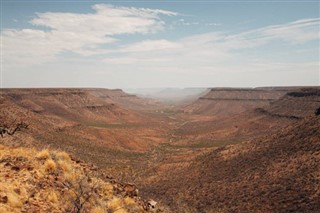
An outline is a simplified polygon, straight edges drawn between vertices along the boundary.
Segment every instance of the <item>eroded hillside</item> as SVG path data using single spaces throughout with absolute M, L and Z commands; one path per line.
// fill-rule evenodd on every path
M 269 136 L 243 143 L 221 147 L 200 157 L 187 168 L 172 170 L 156 182 L 146 187 L 149 195 L 160 197 L 177 211 L 182 205 L 187 210 L 199 212 L 308 212 L 320 212 L 320 193 L 319 189 L 320 183 L 320 116 L 310 116 L 296 123 L 292 126 L 284 128 Z
M 85 162 L 92 163 L 105 173 L 125 182 L 134 182 L 138 187 L 143 197 L 152 198 L 161 202 L 173 211 L 206 212 L 244 212 L 248 211 L 277 212 L 286 212 L 286 208 L 292 211 L 303 209 L 316 212 L 318 203 L 314 200 L 320 195 L 310 189 L 319 186 L 318 177 L 319 168 L 313 162 L 318 162 L 319 118 L 313 114 L 320 107 L 319 88 L 295 88 L 267 88 L 245 89 L 225 88 L 211 89 L 208 93 L 186 106 L 169 107 L 149 100 L 126 94 L 120 90 L 88 89 L 3 89 L 0 104 L 0 119 L 2 124 L 12 125 L 20 121 L 28 123 L 30 128 L 12 137 L 8 136 L 1 139 L 1 143 L 11 147 L 30 147 L 60 149 L 68 152 Z M 285 198 L 292 193 L 292 200 Z

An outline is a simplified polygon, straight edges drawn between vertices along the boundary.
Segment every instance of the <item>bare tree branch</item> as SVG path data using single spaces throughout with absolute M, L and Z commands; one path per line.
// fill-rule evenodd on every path
M 14 128 L 8 126 L 14 126 L 12 125 L 8 125 L 4 123 L 3 125 L 0 125 L 0 134 L 2 138 L 7 134 L 8 135 L 13 136 L 16 132 L 21 131 L 25 129 L 28 129 L 29 126 L 30 125 L 23 122 L 19 122 L 21 123 L 16 124 Z

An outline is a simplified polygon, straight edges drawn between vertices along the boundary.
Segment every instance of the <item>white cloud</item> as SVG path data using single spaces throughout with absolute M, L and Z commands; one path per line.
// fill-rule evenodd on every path
M 172 21 L 172 25 L 177 26 L 197 26 L 195 25 L 204 26 L 221 26 L 221 24 L 212 22 L 198 21 L 188 21 L 182 18 L 180 19 L 173 22 Z
M 277 39 L 290 43 L 295 44 L 299 44 L 307 42 L 312 40 L 316 40 L 320 38 L 320 32 L 319 28 L 320 22 L 320 18 L 315 18 L 311 19 L 303 19 L 288 23 L 280 25 L 273 25 L 261 28 L 256 29 L 241 33 L 235 35 L 229 36 L 228 41 L 236 40 L 240 41 L 247 45 L 249 41 L 252 46 L 260 45 Z
M 173 42 L 163 39 L 159 40 L 147 40 L 140 42 L 135 43 L 125 46 L 119 50 L 121 51 L 119 52 L 144 52 L 164 50 L 168 50 L 180 48 L 182 47 L 179 43 L 175 42 Z
M 206 86 L 210 87 L 215 86 L 245 86 L 278 85 L 313 85 L 318 84 L 319 68 L 319 63 L 314 61 L 284 61 L 280 58 L 265 57 L 259 53 L 258 49 L 275 41 L 282 41 L 283 44 L 290 47 L 310 41 L 317 40 L 319 19 L 315 19 L 311 22 L 302 20 L 281 25 L 275 25 L 244 32 L 233 34 L 228 34 L 221 32 L 214 32 L 190 36 L 173 41 L 167 40 L 149 40 L 123 46 L 114 52 L 122 52 L 115 57 L 108 58 L 104 60 L 106 67 L 111 67 L 114 72 L 125 72 L 128 76 L 131 71 L 135 77 L 130 79 L 128 85 L 133 81 L 132 85 L 136 87 L 140 87 L 139 82 L 145 86 L 146 84 L 153 86 Z M 143 79 L 145 75 L 152 75 L 157 76 L 155 80 L 150 77 L 150 82 L 141 82 L 133 79 Z M 257 54 L 248 55 L 240 51 L 240 53 L 236 50 L 252 50 L 253 53 L 257 51 Z M 305 31 L 311 35 L 298 34 Z M 275 50 L 274 55 L 279 55 Z
M 268 27 L 264 29 L 263 34 L 270 36 L 274 38 L 280 38 L 283 40 L 288 41 L 294 43 L 303 43 L 308 41 L 311 40 L 319 39 L 320 37 L 320 18 L 317 18 L 313 19 L 306 19 L 300 20 L 283 25 L 279 25 Z
M 36 13 L 36 17 L 30 21 L 31 25 L 48 28 L 44 30 L 26 29 L 19 30 L 13 29 L 6 29 L 2 30 L 4 60 L 4 64 L 22 64 L 20 65 L 31 64 L 44 63 L 53 59 L 59 54 L 68 51 L 85 56 L 108 53 L 110 50 L 101 47 L 101 45 L 113 43 L 117 41 L 113 36 L 123 34 L 141 34 L 154 33 L 163 30 L 165 23 L 160 19 L 160 15 L 173 16 L 178 14 L 170 11 L 153 9 L 126 7 L 119 7 L 103 4 L 93 5 L 94 13 L 83 14 L 73 13 L 55 13 L 51 12 L 41 13 Z
M 163 10 L 127 7 L 116 7 L 112 5 L 98 4 L 93 6 L 95 13 L 86 14 L 66 13 L 54 13 L 50 12 L 42 13 L 36 13 L 37 17 L 31 20 L 30 23 L 34 25 L 49 27 L 51 29 L 61 32 L 68 32 L 84 34 L 93 34 L 97 37 L 111 36 L 120 34 L 151 33 L 156 32 L 163 29 L 164 23 L 159 16 L 162 15 L 172 16 L 177 14 L 173 12 Z
M 158 38 L 154 40 L 144 40 L 124 45 L 117 39 L 117 35 L 145 34 L 158 32 L 164 30 L 165 24 L 160 16 L 177 16 L 175 12 L 154 9 L 125 7 L 117 7 L 110 5 L 98 4 L 93 6 L 94 12 L 85 14 L 69 13 L 37 13 L 30 23 L 35 26 L 34 29 L 6 29 L 2 30 L 3 58 L 4 66 L 19 64 L 23 66 L 33 64 L 41 64 L 58 59 L 54 66 L 63 69 L 63 65 L 68 68 L 72 67 L 60 56 L 65 52 L 70 52 L 85 56 L 95 55 L 99 57 L 90 57 L 90 63 L 85 64 L 81 58 L 74 57 L 71 64 L 77 64 L 77 69 L 98 70 L 102 73 L 108 72 L 107 77 L 113 75 L 115 76 L 123 70 L 137 79 L 157 73 L 164 79 L 169 76 L 181 77 L 191 85 L 192 80 L 208 82 L 218 82 L 220 77 L 226 80 L 221 80 L 221 85 L 225 84 L 229 76 L 241 77 L 242 74 L 251 76 L 247 73 L 261 73 L 261 78 L 270 79 L 277 72 L 285 73 L 296 72 L 299 77 L 303 77 L 303 69 L 313 73 L 319 68 L 319 64 L 313 62 L 279 63 L 263 57 L 262 55 L 250 56 L 243 53 L 238 54 L 236 50 L 256 50 L 275 41 L 281 41 L 285 44 L 291 46 L 303 44 L 310 41 L 319 39 L 319 18 L 300 20 L 280 25 L 273 25 L 239 33 L 212 32 L 196 35 L 191 35 L 175 40 Z M 310 75 L 308 82 L 314 81 L 314 76 Z M 180 23 L 187 23 L 183 18 Z M 169 81 L 175 83 L 175 78 Z M 294 79 L 296 83 L 300 79 Z M 135 76 L 134 72 L 140 73 Z M 195 25 L 201 22 L 194 22 Z M 102 77 L 97 80 L 102 81 Z
M 289 45 L 293 45 L 319 39 L 319 31 L 318 26 L 320 23 L 320 19 L 310 19 L 300 20 L 281 25 L 274 25 L 230 35 L 222 32 L 214 32 L 190 36 L 173 41 L 163 40 L 148 40 L 130 44 L 113 51 L 126 53 L 122 55 L 117 55 L 117 59 L 111 59 L 121 65 L 121 58 L 124 57 L 123 64 L 131 64 L 143 63 L 147 64 L 152 62 L 151 66 L 155 66 L 155 63 L 160 62 L 156 65 L 163 66 L 159 64 L 165 62 L 169 66 L 183 66 L 187 67 L 203 65 L 208 66 L 209 64 L 213 67 L 220 63 L 233 63 L 241 58 L 245 61 L 248 61 L 248 57 L 234 53 L 234 50 L 238 50 L 254 48 L 258 48 L 274 41 L 284 41 Z M 105 62 L 111 62 L 108 58 Z M 153 58 L 158 60 L 153 60 Z

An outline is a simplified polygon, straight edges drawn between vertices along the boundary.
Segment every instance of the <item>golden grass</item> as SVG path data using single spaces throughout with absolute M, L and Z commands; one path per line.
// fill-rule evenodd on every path
M 66 212 L 68 207 L 73 205 L 72 201 L 76 198 L 74 191 L 77 191 L 79 186 L 79 180 L 88 175 L 84 166 L 72 161 L 69 155 L 65 152 L 51 151 L 46 149 L 39 152 L 34 149 L 22 148 L 11 148 L 0 144 L 0 160 L 8 161 L 9 165 L 16 166 L 15 163 L 18 162 L 22 168 L 27 165 L 33 168 L 30 170 L 26 169 L 12 170 L 10 166 L 4 166 L 6 163 L 0 163 L 0 197 L 8 196 L 8 201 L 5 203 L 0 203 L 0 213 L 13 213 L 20 212 L 27 207 L 34 208 L 29 212 Z M 89 187 L 94 185 L 98 186 L 94 196 L 89 201 L 86 205 L 90 213 L 100 213 L 109 211 L 119 213 L 126 213 L 130 209 L 136 208 L 141 209 L 134 199 L 128 197 L 124 198 L 115 196 L 114 191 L 114 187 L 110 182 L 106 182 L 99 178 L 93 176 L 86 183 Z M 16 161 L 15 159 L 23 157 L 24 161 Z M 63 184 L 70 186 L 66 188 Z M 28 209 L 23 211 L 28 213 Z
M 9 205 L 14 208 L 20 208 L 24 205 L 23 204 L 21 200 L 17 194 L 13 192 L 9 192 L 7 193 L 8 201 Z
M 121 199 L 117 197 L 114 197 L 114 198 L 110 200 L 107 204 L 109 209 L 114 211 L 119 209 L 123 208 L 123 203 Z
M 68 153 L 61 151 L 63 152 L 57 152 L 56 155 L 57 158 L 62 160 L 65 161 L 71 161 L 71 158 Z
M 133 206 L 136 205 L 136 201 L 133 199 L 129 197 L 125 197 L 123 200 L 125 205 L 129 206 Z
M 41 160 L 45 160 L 49 158 L 50 158 L 50 154 L 48 150 L 46 149 L 44 150 L 43 150 L 38 153 L 37 152 L 36 158 Z
M 56 163 L 51 159 L 50 159 L 46 160 L 46 161 L 44 165 L 44 168 L 46 172 L 52 173 L 52 172 L 56 171 L 57 167 Z
M 103 183 L 105 184 L 101 184 L 100 191 L 101 189 L 101 193 L 103 196 L 104 197 L 108 199 L 112 197 L 113 195 L 113 187 L 112 185 L 108 183 Z
M 106 211 L 101 207 L 95 207 L 89 212 L 92 213 L 105 213 Z
M 115 210 L 114 209 L 113 213 L 128 213 L 128 211 L 127 210 L 123 208 L 120 208 Z
M 57 163 L 59 168 L 61 168 L 64 172 L 68 172 L 71 171 L 71 167 L 69 163 L 68 163 L 63 160 L 59 160 Z
M 55 204 L 58 203 L 59 199 L 59 195 L 53 190 L 50 190 L 48 193 L 47 198 L 49 201 Z

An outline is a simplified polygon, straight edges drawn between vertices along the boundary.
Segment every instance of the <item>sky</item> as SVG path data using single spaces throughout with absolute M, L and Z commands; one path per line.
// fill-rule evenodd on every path
M 88 87 L 111 88 L 210 87 L 248 87 L 271 86 L 320 86 L 319 44 L 320 38 L 320 1 L 271 1 L 181 1 L 157 1 L 151 0 L 129 1 L 68 1 L 58 0 L 54 1 L 42 0 L 1 0 L 1 87 Z

